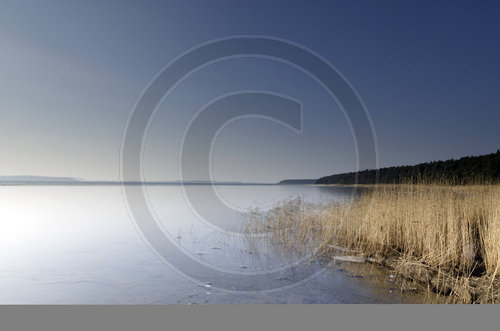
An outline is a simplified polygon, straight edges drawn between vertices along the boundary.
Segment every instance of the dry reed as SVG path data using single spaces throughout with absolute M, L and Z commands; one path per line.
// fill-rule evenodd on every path
M 268 212 L 253 211 L 247 224 L 246 232 L 269 232 L 273 242 L 299 253 L 313 253 L 315 257 L 330 258 L 339 253 L 339 247 L 350 252 L 395 269 L 400 279 L 423 283 L 432 290 L 446 295 L 450 303 L 490 303 L 499 301 L 498 275 L 500 264 L 500 185 L 457 186 L 409 184 L 405 185 L 385 185 L 366 190 L 349 203 L 309 204 L 296 200 L 283 202 Z

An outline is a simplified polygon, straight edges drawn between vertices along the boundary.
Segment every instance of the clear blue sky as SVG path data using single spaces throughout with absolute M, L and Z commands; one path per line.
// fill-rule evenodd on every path
M 165 65 L 180 53 L 204 41 L 230 35 L 267 35 L 289 39 L 316 51 L 337 67 L 359 92 L 372 117 L 378 137 L 381 166 L 398 165 L 493 152 L 500 148 L 500 3 L 492 1 L 325 1 L 301 2 L 283 1 L 17 1 L 0 3 L 0 127 L 1 175 L 29 175 L 68 176 L 92 179 L 119 179 L 119 151 L 124 126 L 135 101 L 151 78 Z M 184 128 L 200 106 L 218 95 L 240 89 L 268 90 L 286 94 L 301 100 L 304 105 L 304 133 L 299 135 L 274 123 L 260 119 L 236 122 L 222 131 L 214 151 L 214 173 L 217 180 L 274 181 L 286 178 L 311 178 L 352 170 L 355 164 L 353 142 L 347 123 L 337 107 L 314 81 L 291 67 L 265 59 L 238 59 L 216 64 L 202 70 L 181 84 L 163 104 L 151 129 L 144 157 L 147 178 L 173 180 L 178 178 L 178 144 Z

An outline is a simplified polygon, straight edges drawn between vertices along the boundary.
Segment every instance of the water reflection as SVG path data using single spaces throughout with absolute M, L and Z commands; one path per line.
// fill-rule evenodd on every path
M 390 292 L 390 284 L 374 282 L 364 278 L 353 278 L 343 270 L 329 269 L 316 263 L 310 266 L 322 271 L 304 284 L 264 294 L 227 293 L 216 289 L 209 275 L 198 275 L 200 280 L 206 279 L 206 283 L 198 284 L 189 281 L 162 262 L 147 246 L 128 215 L 123 200 L 120 187 L 106 186 L 31 186 L 13 187 L 0 187 L 0 266 L 0 303 L 133 304 L 247 303 L 348 303 L 405 302 L 407 298 L 394 291 Z M 155 186 L 148 188 L 148 194 L 158 221 L 184 251 L 195 259 L 218 268 L 242 273 L 241 279 L 234 287 L 241 291 L 248 287 L 244 274 L 278 268 L 289 261 L 289 256 L 253 249 L 240 239 L 215 231 L 198 220 L 186 203 L 178 186 Z M 241 212 L 255 207 L 269 208 L 280 201 L 298 196 L 312 202 L 349 199 L 353 190 L 349 188 L 329 188 L 314 186 L 231 186 L 218 186 L 219 194 L 241 210 L 231 215 L 219 215 L 217 210 L 211 210 L 220 228 L 234 230 L 243 219 Z M 293 275 L 285 274 L 272 279 L 285 285 L 294 283 Z M 210 187 L 199 186 L 200 193 Z

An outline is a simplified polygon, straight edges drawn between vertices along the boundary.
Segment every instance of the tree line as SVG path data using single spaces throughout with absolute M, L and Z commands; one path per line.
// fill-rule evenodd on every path
M 337 174 L 320 178 L 316 182 L 316 184 L 366 184 L 383 183 L 392 184 L 417 182 L 432 183 L 462 184 L 485 183 L 496 183 L 500 182 L 500 150 L 496 150 L 498 152 L 485 155 L 477 156 L 468 156 L 456 160 L 452 159 L 444 161 L 436 161 L 418 164 L 411 166 L 399 166 L 382 168 L 377 170 L 366 170 L 355 172 Z

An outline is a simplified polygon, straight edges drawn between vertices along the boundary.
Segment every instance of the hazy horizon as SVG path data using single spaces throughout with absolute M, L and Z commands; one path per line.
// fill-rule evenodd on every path
M 120 180 L 87 178 L 69 177 L 46 176 L 32 175 L 17 175 L 1 176 L 0 174 L 0 181 L 6 181 L 10 180 L 21 181 L 28 181 L 29 179 L 40 180 L 55 180 L 62 181 L 69 180 L 73 181 L 92 182 L 121 182 Z M 168 183 L 178 183 L 182 182 L 191 183 L 202 183 L 206 182 L 219 183 L 223 184 L 226 183 L 257 184 L 273 184 L 288 180 L 314 180 L 319 178 L 284 178 L 274 182 L 250 182 L 234 180 L 228 181 L 213 181 L 201 179 L 181 180 L 180 179 L 176 180 L 159 179 L 147 181 L 149 182 Z M 399 165 L 393 165 L 382 168 L 392 167 L 403 166 L 411 166 L 415 164 L 401 164 Z M 465 155 L 454 160 L 459 159 L 463 157 L 469 157 L 480 156 L 478 155 Z M 430 160 L 427 162 L 440 161 L 448 161 L 446 160 Z M 327 174 L 324 176 L 334 175 L 340 173 L 334 173 L 332 174 Z M 362 169 L 365 170 L 374 170 L 372 169 Z M 492 153 L 485 154 L 494 154 Z

